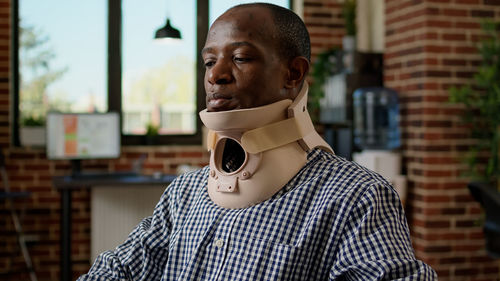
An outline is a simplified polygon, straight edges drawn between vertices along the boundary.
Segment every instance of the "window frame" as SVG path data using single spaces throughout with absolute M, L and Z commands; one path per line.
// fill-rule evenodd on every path
M 108 0 L 107 39 L 107 92 L 108 112 L 112 111 L 119 112 L 121 120 L 123 115 L 122 108 L 122 36 L 122 0 Z M 20 139 L 20 126 L 19 122 L 20 116 L 19 101 L 20 103 L 19 68 L 19 0 L 12 0 L 12 7 L 12 73 L 11 77 L 12 81 L 13 99 L 12 107 L 13 116 L 12 120 L 13 124 L 12 128 L 13 144 L 17 147 L 21 146 Z M 205 104 L 204 86 L 203 85 L 204 67 L 199 56 L 204 45 L 209 23 L 208 0 L 197 0 L 196 17 L 197 20 L 196 25 L 197 29 L 196 40 L 196 103 L 196 114 L 204 108 Z M 201 120 L 196 115 L 196 130 L 194 134 L 183 134 L 159 135 L 153 145 L 199 145 L 202 143 Z M 124 134 L 121 130 L 121 141 L 122 145 L 149 145 L 146 135 L 134 135 Z M 124 123 L 120 122 L 122 128 Z
M 12 13 L 11 20 L 12 32 L 11 45 L 12 49 L 11 54 L 11 73 L 13 97 L 13 102 L 11 106 L 11 112 L 13 112 L 12 124 L 11 129 L 13 141 L 14 146 L 18 147 L 21 146 L 20 141 L 20 130 L 19 121 L 20 115 L 19 104 L 20 100 L 19 87 L 19 30 L 18 32 L 19 24 L 19 5 L 18 0 L 12 0 Z

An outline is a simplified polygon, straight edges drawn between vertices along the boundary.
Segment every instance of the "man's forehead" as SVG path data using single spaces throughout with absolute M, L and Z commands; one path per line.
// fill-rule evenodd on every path
M 241 36 L 254 39 L 271 40 L 274 38 L 273 34 L 275 30 L 274 23 L 270 15 L 270 12 L 266 8 L 249 6 L 251 7 L 244 7 L 232 8 L 219 17 L 212 25 L 209 30 L 207 39 L 212 38 L 234 36 Z
M 240 31 L 251 30 L 259 30 L 260 33 L 267 31 L 268 32 L 272 30 L 274 23 L 271 16 L 270 10 L 264 7 L 258 6 L 245 6 L 239 7 L 232 8 L 217 18 L 212 27 L 222 23 L 228 23 L 232 25 Z
M 231 8 L 222 14 L 219 18 L 223 18 L 229 16 L 234 16 L 240 18 L 245 18 L 244 16 L 249 19 L 254 19 L 255 17 L 262 16 L 269 16 L 271 11 L 267 8 L 263 6 L 255 5 L 244 5 L 242 6 L 238 6 Z

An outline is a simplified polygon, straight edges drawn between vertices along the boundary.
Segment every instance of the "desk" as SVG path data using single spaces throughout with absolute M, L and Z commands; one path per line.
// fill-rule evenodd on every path
M 114 174 L 102 174 L 54 177 L 53 182 L 54 186 L 61 194 L 61 220 L 60 224 L 61 232 L 61 281 L 68 281 L 72 280 L 71 249 L 71 192 L 76 189 L 89 188 L 93 186 L 135 186 L 168 185 L 176 178 L 176 175 L 162 175 L 158 177 L 140 175 L 129 173 L 116 173 Z

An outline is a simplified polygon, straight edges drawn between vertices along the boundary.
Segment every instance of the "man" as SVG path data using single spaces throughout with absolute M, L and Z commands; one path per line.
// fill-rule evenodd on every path
M 99 256 L 89 272 L 78 280 L 395 280 L 433 280 L 437 277 L 432 269 L 414 257 L 406 222 L 398 196 L 389 184 L 380 176 L 332 154 L 311 126 L 304 104 L 307 88 L 304 80 L 309 69 L 310 51 L 309 36 L 301 19 L 288 10 L 270 4 L 248 4 L 233 7 L 217 19 L 210 29 L 202 55 L 206 67 L 205 80 L 207 110 L 199 114 L 203 121 L 212 131 L 208 140 L 211 153 L 210 167 L 180 176 L 167 188 L 151 217 L 142 221 L 121 246 Z

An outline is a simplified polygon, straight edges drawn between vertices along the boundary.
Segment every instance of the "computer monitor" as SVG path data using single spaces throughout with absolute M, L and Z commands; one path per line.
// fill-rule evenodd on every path
M 119 157 L 121 144 L 120 139 L 121 134 L 120 129 L 120 121 L 119 114 L 115 112 L 105 113 L 61 113 L 49 112 L 46 120 L 47 142 L 46 146 L 48 159 L 68 159 L 72 160 L 85 159 L 110 159 Z

